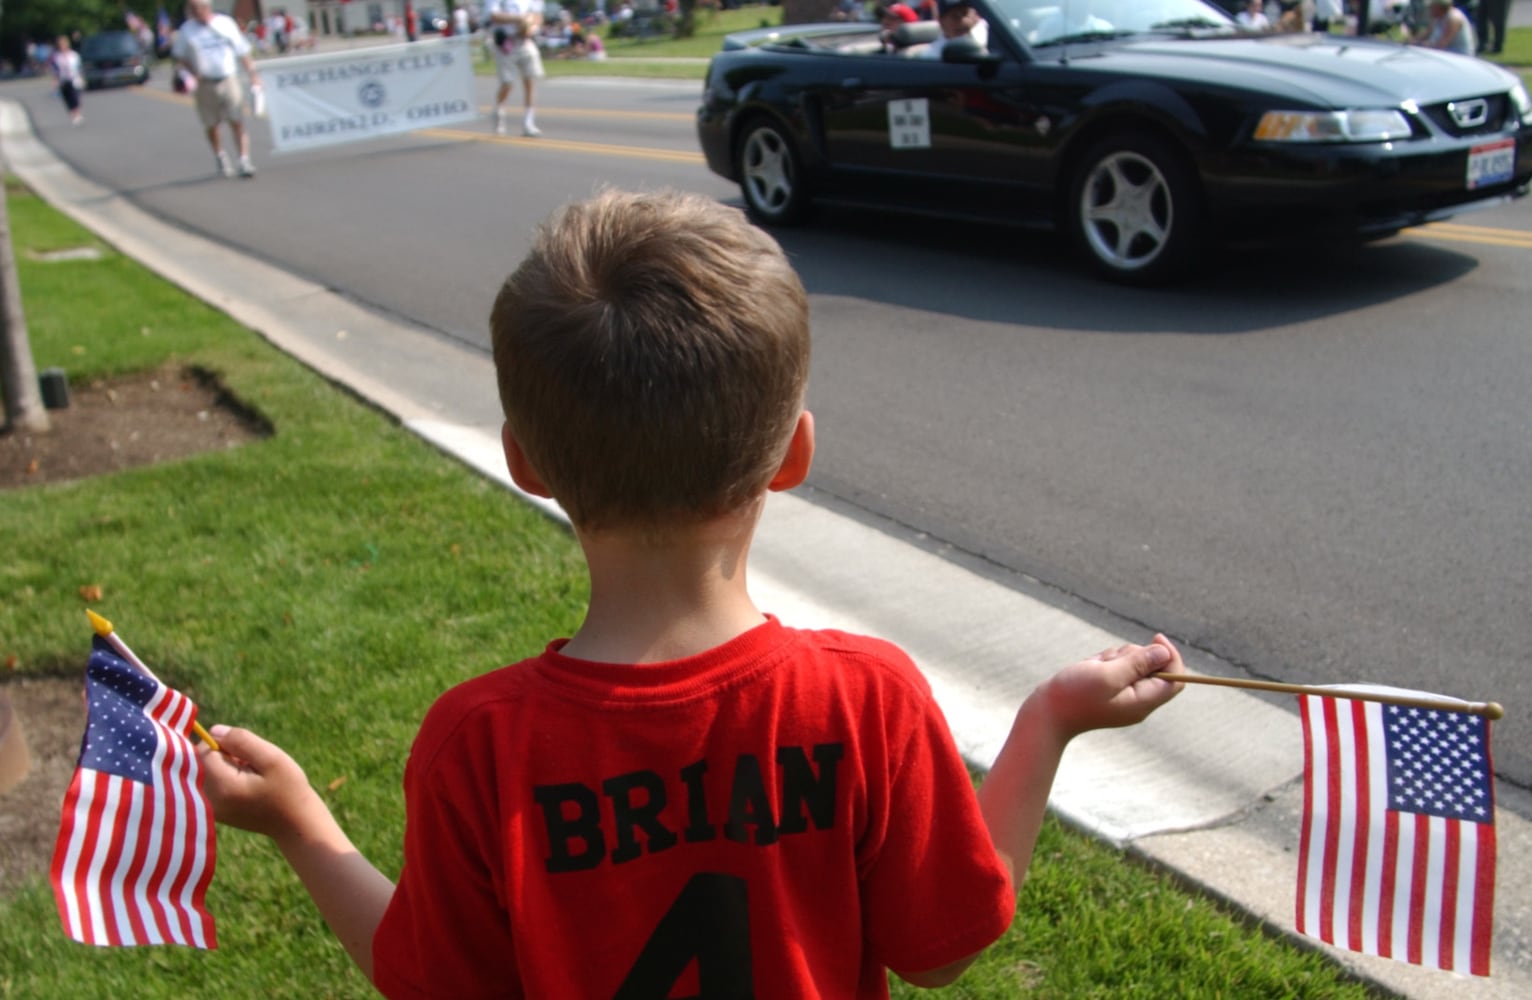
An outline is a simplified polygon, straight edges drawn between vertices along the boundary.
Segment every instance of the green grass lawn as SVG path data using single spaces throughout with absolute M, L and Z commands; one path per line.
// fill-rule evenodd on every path
M 699 98 L 701 93 L 701 81 L 705 78 L 706 64 L 693 61 L 678 61 L 670 57 L 652 60 L 632 58 L 597 61 L 583 60 L 545 60 L 546 75 L 551 78 L 580 77 L 614 77 L 648 79 L 687 80 L 697 81 Z
M 9 204 L 19 275 L 37 368 L 64 366 L 75 382 L 174 363 L 215 372 L 230 391 L 269 420 L 275 435 L 236 449 L 70 483 L 24 488 L 0 496 L 0 659 L 22 676 L 78 677 L 90 645 L 80 586 L 100 585 L 103 597 L 90 603 L 161 676 L 199 701 L 202 721 L 249 725 L 291 750 L 361 848 L 386 872 L 397 873 L 401 856 L 401 770 L 418 721 L 436 694 L 460 680 L 539 651 L 549 637 L 572 632 L 585 606 L 586 582 L 578 550 L 568 532 L 239 326 L 108 248 L 103 259 L 44 263 L 31 253 L 98 242 L 24 190 L 11 190 Z M 1321 956 L 1265 934 L 1112 849 L 1049 821 L 1010 933 L 945 996 L 981 998 L 1361 998 L 1369 994 Z M 208 903 L 218 922 L 219 950 L 90 948 L 64 938 L 44 876 L 0 904 L 0 998 L 108 997 L 219 1000 L 373 996 L 267 842 L 236 831 L 222 831 Z
M 709 58 L 720 49 L 725 35 L 743 30 L 781 25 L 781 6 L 756 5 L 730 10 L 698 11 L 695 36 L 687 39 L 653 35 L 642 39 L 611 37 L 609 28 L 601 31 L 608 54 L 607 60 L 576 60 L 545 57 L 544 64 L 549 77 L 586 76 L 619 76 L 703 80 L 707 66 L 694 60 Z M 483 46 L 475 46 L 475 70 L 483 75 L 494 70 Z
M 649 57 L 673 56 L 692 57 L 709 57 L 720 49 L 723 37 L 734 32 L 781 25 L 782 19 L 782 6 L 755 5 L 729 10 L 698 10 L 695 16 L 695 32 L 692 38 L 650 37 L 641 39 L 614 37 L 609 27 L 602 33 L 610 59 L 628 56 Z
M 1532 27 L 1512 27 L 1507 30 L 1505 43 L 1503 52 L 1483 57 L 1489 60 L 1520 70 L 1525 78 L 1532 69 Z

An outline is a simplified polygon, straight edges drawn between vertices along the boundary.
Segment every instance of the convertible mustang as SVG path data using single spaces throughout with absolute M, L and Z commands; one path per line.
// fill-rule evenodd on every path
M 1532 100 L 1516 76 L 1483 60 L 1378 40 L 1321 34 L 1245 34 L 1220 9 L 1198 0 L 972 0 L 988 27 L 987 47 L 952 40 L 933 59 L 920 54 L 937 33 L 936 22 L 909 23 L 888 34 L 876 25 L 840 23 L 765 29 L 730 36 L 711 62 L 697 121 L 701 145 L 711 170 L 740 184 L 747 210 L 759 224 L 784 225 L 800 220 L 814 199 L 1062 227 L 1099 271 L 1114 280 L 1147 285 L 1173 278 L 1213 241 L 1293 235 L 1370 238 L 1526 194 L 1532 177 Z

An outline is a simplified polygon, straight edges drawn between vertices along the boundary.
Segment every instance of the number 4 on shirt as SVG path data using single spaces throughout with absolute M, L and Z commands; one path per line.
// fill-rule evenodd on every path
M 696 959 L 701 997 L 727 997 L 747 1000 L 753 996 L 747 885 L 742 878 L 718 873 L 700 873 L 693 875 L 658 924 L 616 994 L 615 1000 L 666 1000 L 692 960 Z

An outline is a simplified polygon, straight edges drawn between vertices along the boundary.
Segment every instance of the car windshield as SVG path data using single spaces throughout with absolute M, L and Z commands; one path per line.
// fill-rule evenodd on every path
M 81 49 L 82 57 L 94 59 L 122 59 L 138 54 L 138 44 L 134 36 L 125 32 L 89 36 L 84 42 Z
M 1201 0 L 990 0 L 991 5 L 1016 34 L 1031 45 L 1054 45 L 1069 42 L 1103 40 L 1145 33 L 1207 34 L 1233 33 L 1237 29 L 1229 15 L 1219 8 Z

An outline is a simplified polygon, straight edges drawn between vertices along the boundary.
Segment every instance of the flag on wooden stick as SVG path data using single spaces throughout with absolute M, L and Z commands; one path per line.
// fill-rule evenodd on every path
M 1332 694 L 1299 696 L 1305 744 L 1305 787 L 1298 873 L 1296 925 L 1300 932 L 1349 950 L 1472 975 L 1489 976 L 1496 852 L 1489 718 L 1453 707 L 1447 698 L 1441 707 L 1392 704 L 1347 697 L 1343 688 Z
M 64 931 L 74 940 L 93 945 L 181 944 L 204 948 L 216 948 L 213 921 L 203 902 L 214 868 L 214 836 L 211 810 L 201 791 L 200 765 L 188 734 L 195 724 L 196 706 L 180 693 L 162 684 L 118 643 L 98 630 L 86 672 L 88 719 L 77 768 L 65 798 L 50 874 Z

